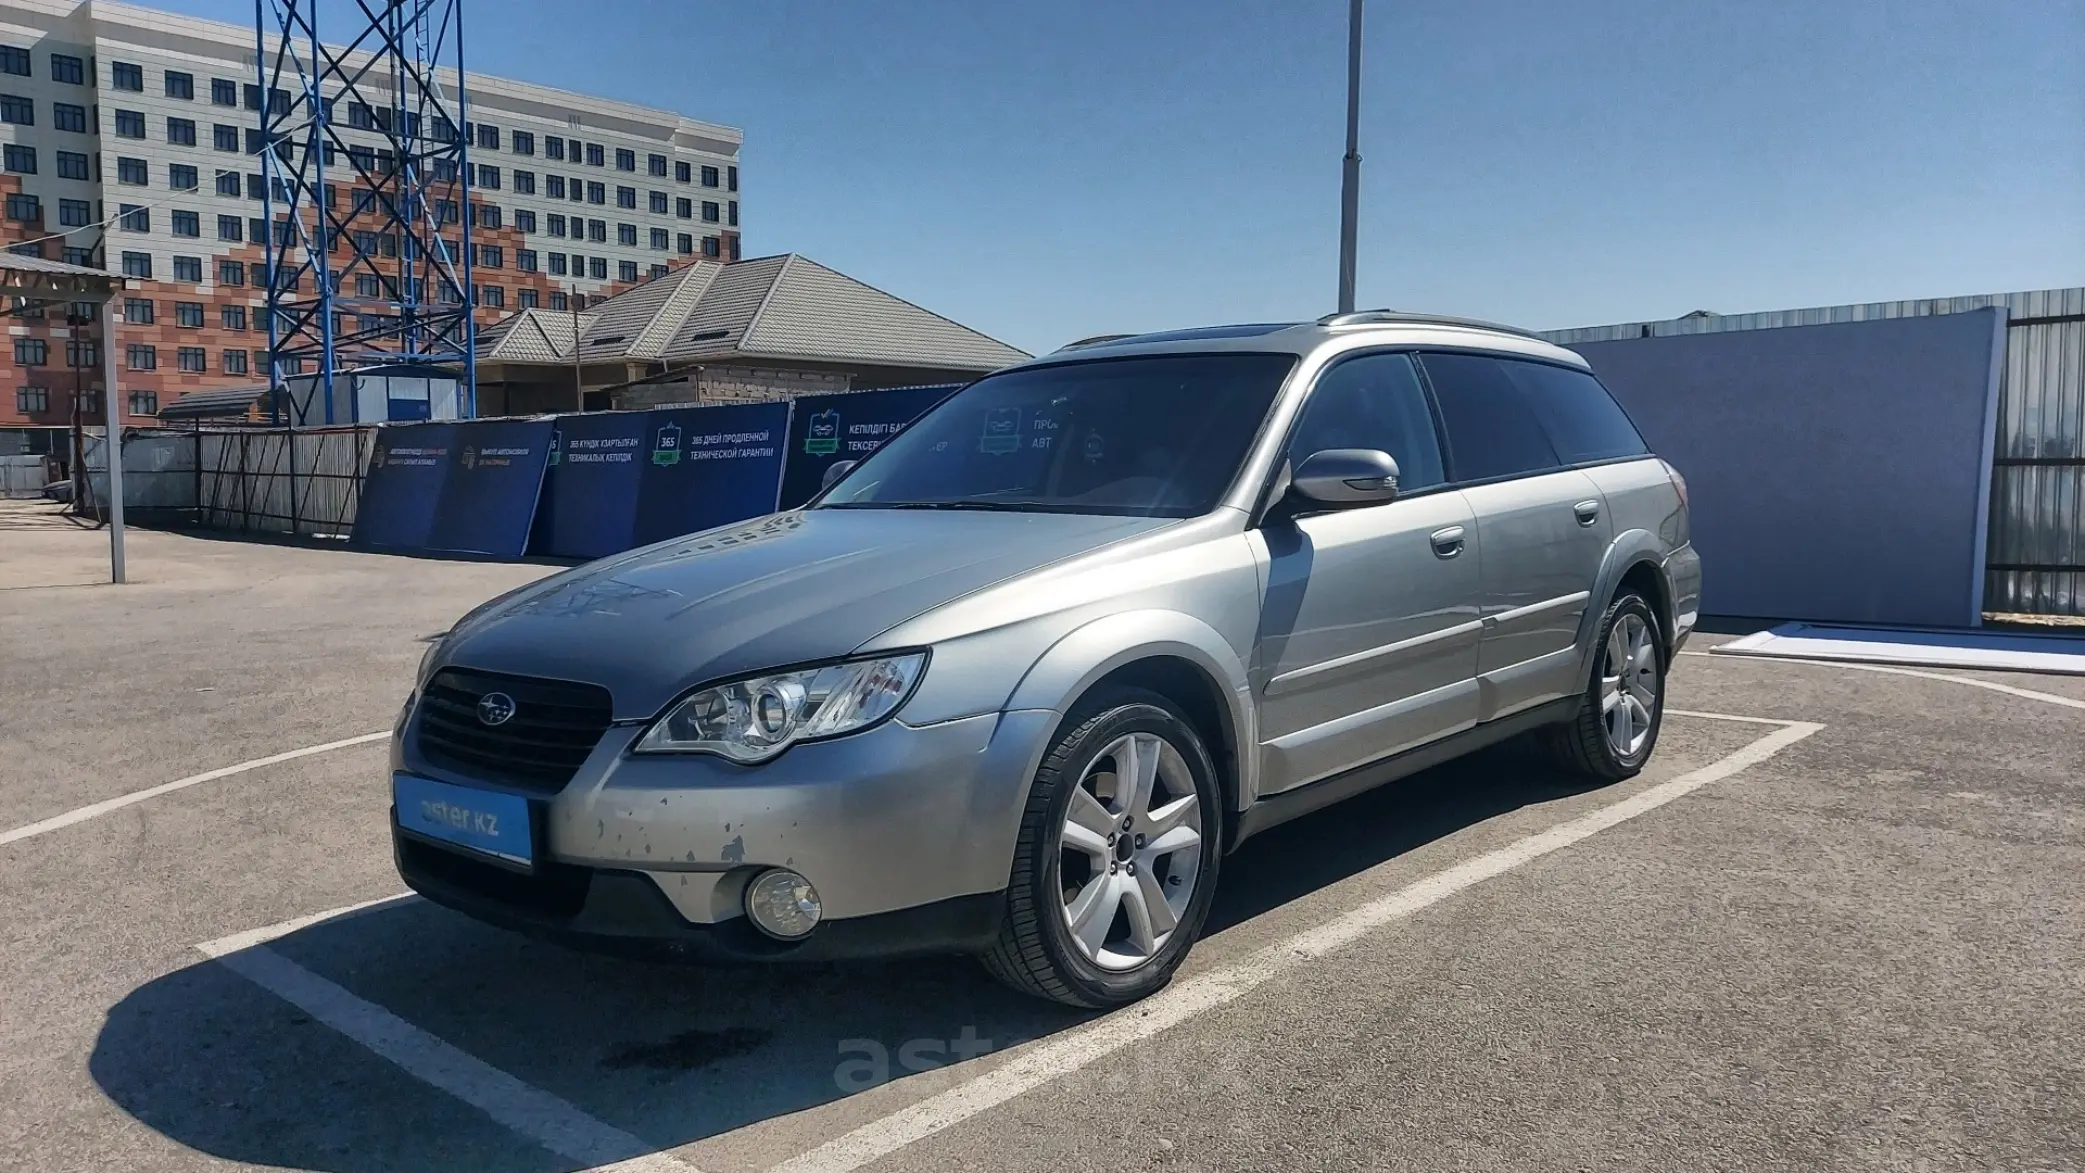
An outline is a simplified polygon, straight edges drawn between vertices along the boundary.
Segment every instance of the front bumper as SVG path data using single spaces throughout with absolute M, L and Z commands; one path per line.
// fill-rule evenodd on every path
M 569 784 L 550 796 L 444 770 L 416 755 L 413 719 L 393 742 L 392 767 L 460 784 L 528 794 L 540 828 L 536 872 L 524 876 L 392 829 L 399 871 L 408 884 L 428 898 L 491 923 L 590 948 L 708 957 L 804 959 L 973 951 L 987 946 L 996 930 L 1028 786 L 1058 715 L 1043 710 L 1017 710 L 915 728 L 894 720 L 862 734 L 794 747 L 771 762 L 749 768 L 706 755 L 628 755 L 639 727 L 612 726 Z M 824 922 L 802 941 L 784 944 L 761 935 L 743 916 L 743 888 L 760 870 L 786 865 L 810 879 L 824 903 Z

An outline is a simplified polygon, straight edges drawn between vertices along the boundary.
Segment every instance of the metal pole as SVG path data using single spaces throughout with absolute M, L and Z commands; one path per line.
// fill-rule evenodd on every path
M 1343 162 L 1338 312 L 1349 313 L 1355 310 L 1356 255 L 1360 166 L 1361 160 L 1358 148 L 1362 46 L 1363 0 L 1350 0 L 1349 27 L 1346 150 Z
M 105 463 L 107 467 L 108 500 L 107 505 L 111 546 L 111 583 L 120 584 L 126 582 L 123 488 L 122 490 L 121 418 L 116 377 L 116 299 L 112 296 L 102 304 L 101 314 L 103 343 L 102 351 L 105 392 Z

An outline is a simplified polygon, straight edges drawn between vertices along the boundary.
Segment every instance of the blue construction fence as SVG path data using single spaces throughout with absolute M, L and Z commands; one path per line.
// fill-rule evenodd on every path
M 859 459 L 957 387 L 953 384 L 848 393 L 782 402 L 390 425 L 380 430 L 364 480 L 351 543 L 370 550 L 590 559 L 800 505 L 817 492 L 827 469 L 840 460 Z

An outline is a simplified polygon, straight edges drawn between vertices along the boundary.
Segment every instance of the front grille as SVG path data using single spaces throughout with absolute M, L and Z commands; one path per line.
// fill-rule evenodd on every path
M 436 673 L 423 691 L 419 717 L 418 749 L 431 761 L 464 774 L 552 794 L 568 783 L 612 722 L 611 698 L 606 688 L 580 683 L 446 668 Z M 497 726 L 484 724 L 477 713 L 480 700 L 489 693 L 504 693 L 514 701 L 513 717 Z

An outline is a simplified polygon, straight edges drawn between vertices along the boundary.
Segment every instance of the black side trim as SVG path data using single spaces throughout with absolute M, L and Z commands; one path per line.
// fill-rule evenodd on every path
M 1240 816 L 1232 848 L 1253 835 L 1388 783 L 1454 759 L 1538 727 L 1571 720 L 1583 701 L 1574 695 L 1491 721 L 1441 740 L 1286 791 L 1259 799 Z

